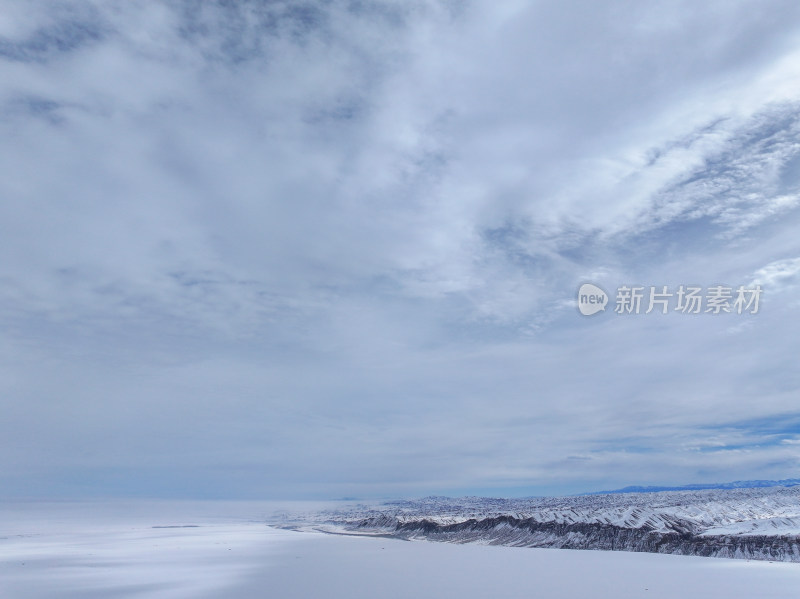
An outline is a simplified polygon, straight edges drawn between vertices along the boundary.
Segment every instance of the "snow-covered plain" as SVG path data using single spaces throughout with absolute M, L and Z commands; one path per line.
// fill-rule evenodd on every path
M 409 541 L 367 536 L 348 536 L 280 530 L 264 525 L 274 507 L 261 504 L 193 504 L 41 504 L 0 506 L 0 596 L 5 599 L 124 598 L 296 598 L 437 597 L 470 598 L 585 597 L 604 598 L 787 597 L 800 585 L 800 564 L 763 562 L 635 553 L 518 548 Z

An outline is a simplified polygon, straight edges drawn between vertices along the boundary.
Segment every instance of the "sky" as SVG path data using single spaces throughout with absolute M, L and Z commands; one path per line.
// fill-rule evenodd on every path
M 643 484 L 681 484 L 798 477 L 800 467 L 800 4 L 792 0 L 690 2 L 381 0 L 150 2 L 0 0 L 0 497 L 366 498 L 473 494 L 514 496 L 574 493 Z M 757 313 L 616 313 L 615 300 L 622 285 L 676 289 L 684 286 L 762 289 Z M 607 309 L 589 317 L 577 311 L 577 289 L 588 281 L 608 293 Z

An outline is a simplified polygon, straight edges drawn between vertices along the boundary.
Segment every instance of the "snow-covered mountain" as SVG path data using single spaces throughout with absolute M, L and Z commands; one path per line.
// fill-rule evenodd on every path
M 297 517 L 284 525 L 347 534 L 385 535 L 399 538 L 515 546 L 636 551 L 800 562 L 800 487 L 793 486 L 613 494 L 521 499 L 427 497 L 423 499 L 386 502 L 373 505 L 352 505 L 346 508 Z
M 584 493 L 584 495 L 590 495 L 616 493 L 649 492 L 694 490 L 717 489 L 758 488 L 764 487 L 787 486 L 796 486 L 800 485 L 800 479 L 785 479 L 781 480 L 753 480 L 737 481 L 725 483 L 695 484 L 676 486 L 629 486 L 619 489 L 588 493 Z

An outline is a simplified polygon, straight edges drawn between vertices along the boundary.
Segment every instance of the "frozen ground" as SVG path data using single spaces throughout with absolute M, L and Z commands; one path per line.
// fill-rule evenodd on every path
M 518 548 L 426 542 L 279 530 L 263 525 L 270 509 L 256 504 L 74 504 L 48 505 L 0 506 L 0 596 L 5 599 L 124 598 L 341 598 L 451 597 L 456 598 L 629 598 L 788 597 L 800 584 L 800 564 L 763 562 L 636 553 Z

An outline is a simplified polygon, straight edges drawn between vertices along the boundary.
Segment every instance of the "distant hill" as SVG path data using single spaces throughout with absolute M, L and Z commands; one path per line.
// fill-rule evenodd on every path
M 738 481 L 726 483 L 694 484 L 679 486 L 628 486 L 620 489 L 586 493 L 582 494 L 584 495 L 616 494 L 625 493 L 650 493 L 666 491 L 691 491 L 711 489 L 730 489 L 751 488 L 774 487 L 790 487 L 800 485 L 800 479 L 785 479 L 781 480 L 760 480 Z
M 390 501 L 380 504 L 346 506 L 341 509 L 287 516 L 280 524 L 287 528 L 353 535 L 382 536 L 403 539 L 527 547 L 646 552 L 800 563 L 800 478 L 780 481 L 740 481 L 718 485 L 692 485 L 684 487 L 632 487 L 615 492 L 577 496 L 506 499 L 479 497 L 429 497 L 417 500 Z

